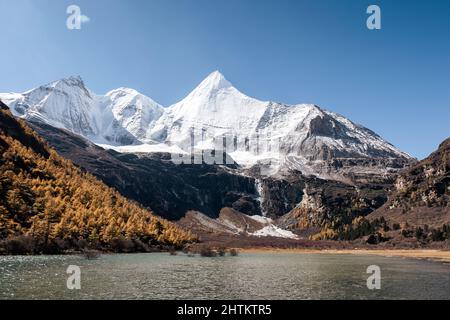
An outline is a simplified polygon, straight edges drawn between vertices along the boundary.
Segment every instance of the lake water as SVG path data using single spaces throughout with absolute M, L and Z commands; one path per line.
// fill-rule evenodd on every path
M 149 254 L 129 254 L 103 255 L 94 261 L 77 256 L 0 256 L 0 299 L 450 299 L 450 268 L 448 264 L 402 258 L 332 254 L 274 253 L 242 253 L 235 257 L 189 257 L 181 253 L 176 256 L 172 256 L 166 253 L 153 253 Z M 69 275 L 65 272 L 69 265 L 78 265 L 81 271 L 81 290 L 68 290 L 66 284 Z M 381 290 L 368 290 L 366 283 L 367 279 L 370 275 L 365 272 L 370 265 L 378 265 L 381 269 Z

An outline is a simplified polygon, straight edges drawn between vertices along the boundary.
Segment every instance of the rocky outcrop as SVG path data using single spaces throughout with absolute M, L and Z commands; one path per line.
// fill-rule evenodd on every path
M 374 219 L 383 217 L 392 223 L 407 224 L 411 226 L 427 226 L 441 227 L 443 224 L 450 223 L 450 205 L 449 201 L 450 193 L 450 138 L 440 144 L 439 149 L 425 159 L 417 163 L 409 169 L 404 171 L 396 180 L 393 188 L 389 195 L 389 199 L 384 206 L 370 215 L 369 218 Z
M 335 157 L 331 155 L 322 160 L 313 159 L 306 159 L 302 157 L 289 156 L 281 166 L 277 176 L 283 178 L 290 177 L 292 173 L 296 171 L 301 173 L 306 176 L 315 176 L 327 180 L 331 180 L 340 181 L 349 184 L 356 184 L 375 183 L 380 184 L 393 183 L 400 172 L 414 164 L 417 160 L 404 158 L 377 158 L 363 157 L 353 158 L 349 157 L 345 158 Z M 322 150 L 317 153 L 327 152 L 328 151 Z M 328 147 L 322 146 L 326 149 Z
M 298 182 L 303 185 L 302 194 L 302 199 L 290 212 L 278 219 L 277 224 L 285 228 L 302 231 L 321 229 L 327 225 L 333 225 L 350 223 L 356 217 L 365 216 L 383 205 L 387 198 L 389 184 L 370 184 L 350 185 L 339 182 L 311 178 Z
M 447 207 L 449 203 L 450 187 L 450 137 L 440 145 L 438 150 L 425 159 L 414 166 L 399 176 L 395 183 L 395 188 L 389 202 L 389 208 L 407 208 L 420 206 L 435 207 Z

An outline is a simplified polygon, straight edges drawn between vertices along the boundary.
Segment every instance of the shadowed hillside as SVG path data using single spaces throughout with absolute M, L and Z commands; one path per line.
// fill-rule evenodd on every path
M 29 122 L 30 126 L 54 148 L 63 157 L 70 160 L 81 169 L 91 173 L 107 185 L 116 189 L 124 196 L 152 209 L 155 214 L 170 220 L 177 220 L 183 217 L 187 211 L 192 210 L 200 211 L 213 218 L 218 217 L 220 210 L 224 207 L 232 207 L 242 212 L 255 214 L 259 213 L 259 206 L 255 198 L 257 197 L 254 179 L 239 174 L 235 171 L 236 165 L 221 166 L 202 164 L 187 164 L 179 165 L 172 163 L 170 154 L 166 153 L 134 154 L 119 153 L 112 150 L 105 150 L 80 136 L 39 122 Z

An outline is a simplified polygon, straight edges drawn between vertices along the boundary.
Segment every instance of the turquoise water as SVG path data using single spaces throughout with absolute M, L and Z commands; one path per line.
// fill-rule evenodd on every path
M 332 254 L 279 253 L 242 253 L 236 257 L 231 256 L 210 258 L 198 257 L 189 257 L 181 253 L 175 256 L 164 253 L 152 253 L 150 254 L 126 254 L 104 255 L 95 260 L 88 260 L 80 256 L 0 256 L 0 299 L 450 299 L 450 265 L 441 263 L 401 258 Z M 381 269 L 381 290 L 368 290 L 366 283 L 368 276 L 366 270 L 369 265 L 378 265 Z M 68 290 L 66 283 L 69 276 L 66 272 L 68 265 L 78 265 L 81 271 L 81 290 Z

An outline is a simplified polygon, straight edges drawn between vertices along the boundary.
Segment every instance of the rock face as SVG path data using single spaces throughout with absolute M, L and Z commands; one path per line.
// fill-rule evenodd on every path
M 270 185 L 266 187 L 266 196 L 265 201 L 271 212 L 278 212 L 279 216 L 276 222 L 278 226 L 292 230 L 296 230 L 306 234 L 317 231 L 329 224 L 341 224 L 350 223 L 355 217 L 364 216 L 383 205 L 387 198 L 387 193 L 390 186 L 388 183 L 380 184 L 365 184 L 351 185 L 341 182 L 308 177 L 299 176 L 288 181 L 273 180 L 265 182 Z M 285 211 L 280 211 L 281 207 Z
M 410 168 L 404 171 L 396 180 L 393 188 L 389 195 L 389 199 L 384 206 L 370 215 L 369 218 L 373 219 L 382 217 L 394 223 L 407 223 L 412 226 L 421 226 L 426 225 L 435 227 L 439 227 L 446 223 L 450 223 L 450 205 L 449 201 L 450 191 L 450 138 L 440 144 L 439 148 L 427 158 L 419 162 Z
M 399 176 L 395 183 L 395 187 L 394 194 L 390 197 L 389 206 L 391 208 L 405 207 L 406 208 L 422 206 L 435 207 L 446 207 L 449 205 L 450 185 L 450 138 L 440 144 L 438 150 L 422 161 L 418 163 Z

